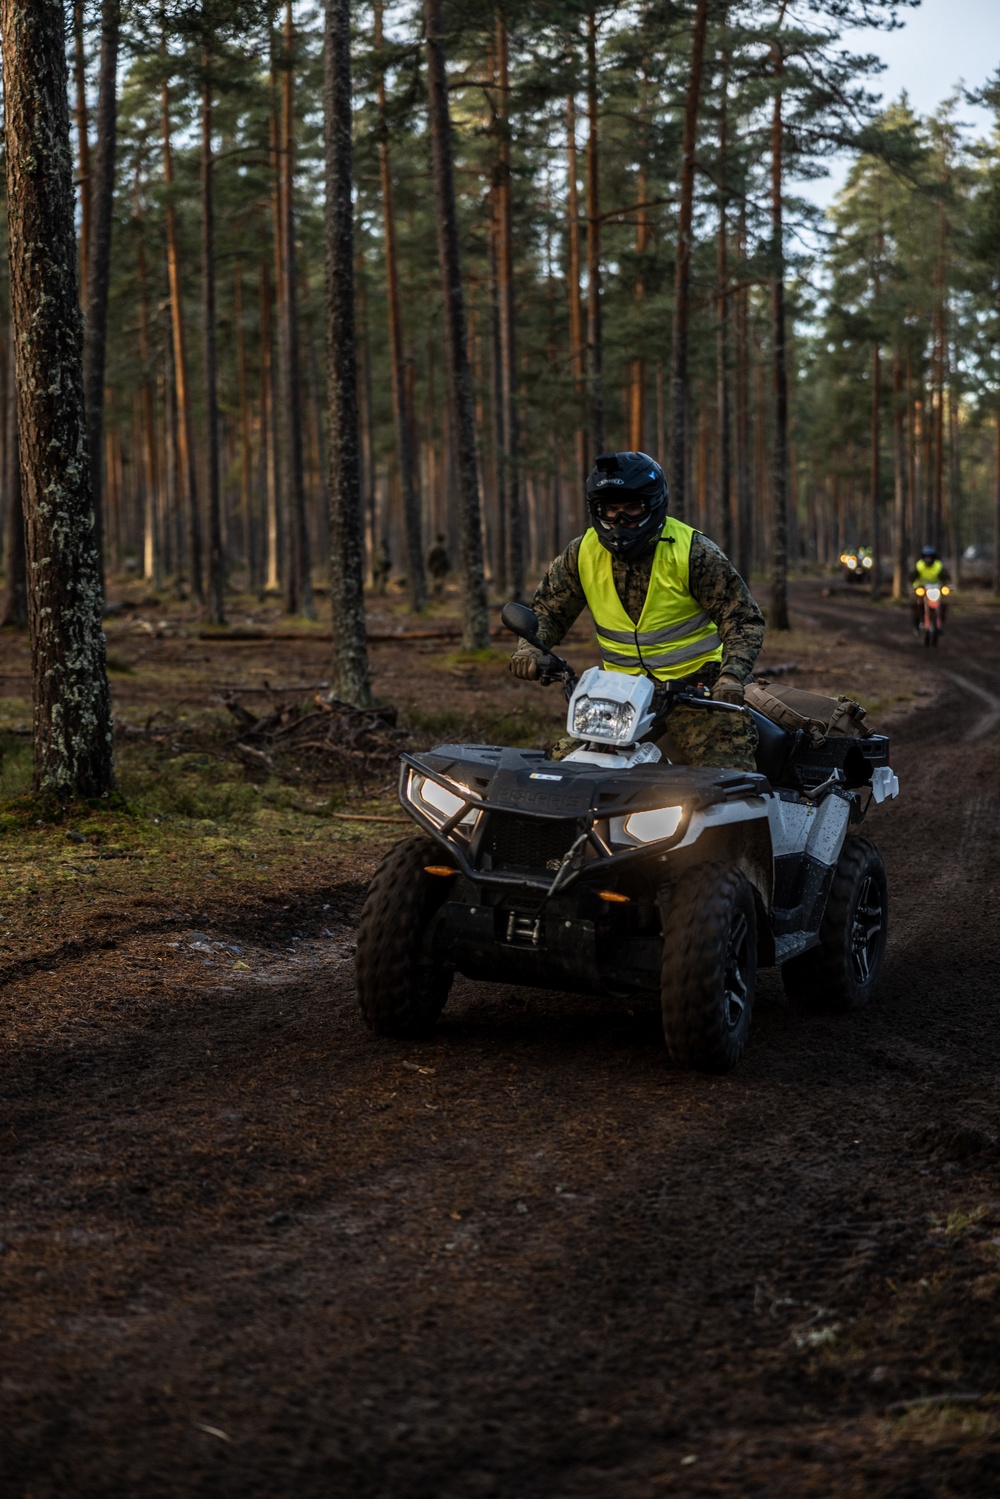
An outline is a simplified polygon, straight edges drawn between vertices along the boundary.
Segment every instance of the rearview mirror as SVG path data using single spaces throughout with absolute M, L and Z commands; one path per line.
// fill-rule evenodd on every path
M 501 620 L 508 630 L 537 647 L 542 648 L 537 638 L 539 622 L 533 610 L 525 605 L 514 602 L 509 602 L 502 607 Z

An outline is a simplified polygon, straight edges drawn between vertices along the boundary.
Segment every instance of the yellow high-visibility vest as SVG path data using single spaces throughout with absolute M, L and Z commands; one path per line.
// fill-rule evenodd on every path
M 920 583 L 927 584 L 937 582 L 943 570 L 943 563 L 939 558 L 928 564 L 919 558 L 916 563 L 916 570 Z
M 579 578 L 594 619 L 604 668 L 634 675 L 644 674 L 663 681 L 689 676 L 706 664 L 722 660 L 722 643 L 711 618 L 692 597 L 689 586 L 689 561 L 694 529 L 668 516 L 656 548 L 645 602 L 637 625 L 630 619 L 615 589 L 611 556 L 592 527 L 584 534 L 579 551 Z

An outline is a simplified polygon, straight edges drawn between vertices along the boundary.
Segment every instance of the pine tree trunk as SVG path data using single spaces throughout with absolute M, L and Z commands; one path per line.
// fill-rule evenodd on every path
M 80 221 L 79 254 L 81 301 L 86 315 L 87 282 L 91 240 L 91 169 L 84 38 L 84 0 L 75 0 L 73 16 L 73 41 L 75 100 L 75 124 L 77 135 L 78 183 L 80 191 Z
M 790 629 L 787 598 L 788 416 L 782 193 L 783 149 L 782 95 L 780 80 L 784 70 L 783 57 L 775 44 L 776 91 L 774 96 L 771 135 L 771 215 L 773 272 L 771 301 L 772 321 L 772 367 L 774 411 L 772 502 L 771 602 L 769 625 L 778 630 Z
M 497 161 L 490 193 L 489 256 L 489 325 L 492 461 L 487 501 L 487 553 L 491 561 L 493 586 L 502 598 L 508 598 L 508 573 L 507 516 L 503 502 L 505 437 L 499 279 L 499 165 Z
M 140 192 L 137 183 L 135 216 L 138 230 L 137 259 L 137 282 L 139 309 L 139 349 L 141 372 L 140 396 L 142 416 L 142 437 L 146 492 L 144 524 L 143 577 L 154 587 L 159 587 L 162 580 L 162 550 L 158 533 L 158 520 L 162 507 L 160 503 L 152 374 L 152 361 L 149 326 L 148 272 L 145 253 L 144 228 Z
M 14 340 L 12 335 L 8 342 L 8 374 L 6 385 L 4 419 L 5 427 L 3 485 L 6 502 L 4 521 L 4 558 L 5 584 L 0 613 L 0 626 L 23 627 L 27 622 L 27 596 L 24 529 L 17 423 L 17 402 Z
M 993 493 L 993 528 L 994 554 L 992 574 L 992 591 L 995 596 L 1000 596 L 1000 402 L 998 402 L 995 415 L 996 423 L 994 454 Z
M 101 463 L 105 368 L 115 174 L 117 119 L 117 75 L 120 28 L 120 0 L 102 0 L 96 159 L 91 203 L 92 219 L 87 260 L 83 370 L 95 520 L 95 537 L 103 590 L 103 537 Z
M 570 365 L 574 380 L 578 421 L 575 436 L 576 481 L 582 494 L 588 471 L 588 457 L 586 431 L 582 421 L 585 399 L 585 348 L 581 296 L 580 225 L 575 98 L 571 95 L 567 101 L 567 157 L 568 213 L 567 236 L 568 241 L 567 282 Z
M 286 0 L 279 154 L 279 240 L 281 263 L 281 281 L 279 289 L 279 317 L 281 324 L 279 355 L 282 366 L 282 417 L 286 471 L 283 477 L 288 503 L 288 553 L 286 575 L 286 611 L 315 619 L 310 566 L 310 554 L 305 495 L 301 392 L 300 388 L 294 193 L 295 161 L 294 78 L 295 46 L 292 0 Z
M 273 318 L 273 299 L 267 260 L 262 260 L 260 269 L 261 423 L 265 453 L 265 593 L 274 594 L 281 592 L 281 517 L 278 490 L 278 456 L 275 389 Z
M 256 540 L 253 527 L 251 429 L 247 373 L 246 334 L 244 323 L 243 260 L 238 258 L 236 265 L 234 295 L 234 318 L 236 342 L 236 364 L 239 416 L 240 481 L 240 509 L 243 555 L 248 588 L 252 593 L 259 585 Z
M 881 515 L 880 494 L 881 478 L 880 445 L 881 428 L 880 411 L 881 362 L 879 344 L 874 342 L 871 351 L 870 434 L 870 488 L 869 492 L 870 540 L 872 559 L 872 578 L 871 595 L 874 602 L 881 598 Z
M 596 453 L 603 452 L 605 444 L 605 414 L 604 409 L 601 298 L 601 257 L 599 191 L 599 128 L 596 41 L 596 10 L 592 5 L 588 11 L 586 51 L 587 70 L 588 134 L 586 158 L 587 218 L 587 262 L 588 284 L 587 313 L 587 367 L 590 434 Z
M 62 796 L 104 796 L 113 789 L 112 729 L 88 455 L 82 365 L 82 336 L 67 93 L 67 66 L 62 5 L 26 6 L 15 0 L 0 0 L 0 37 L 5 105 L 5 159 L 13 340 L 15 344 L 18 418 L 32 660 L 35 788 Z
M 734 418 L 736 511 L 735 564 L 744 580 L 749 580 L 753 558 L 753 539 L 750 428 L 750 363 L 748 289 L 745 283 L 736 290 L 734 327 L 735 343 L 735 383 Z M 743 199 L 740 209 L 737 247 L 740 266 L 745 274 L 746 252 L 746 207 Z
M 497 123 L 499 133 L 497 243 L 500 339 L 504 442 L 502 470 L 503 482 L 499 501 L 505 517 L 507 587 L 511 598 L 522 599 L 525 592 L 525 572 L 520 465 L 516 340 L 516 308 L 513 239 L 513 210 L 509 108 L 509 44 L 504 16 L 498 13 L 496 25 L 496 46 L 499 76 Z
M 208 619 L 212 624 L 225 623 L 225 560 L 223 552 L 221 512 L 216 318 L 216 292 L 213 147 L 212 140 L 212 59 L 206 46 L 202 56 L 203 78 L 201 108 L 202 270 L 203 350 L 205 390 L 206 456 L 209 547 L 209 580 Z
M 377 111 L 380 175 L 383 213 L 387 301 L 391 359 L 393 409 L 396 433 L 396 452 L 407 546 L 407 575 L 411 605 L 414 611 L 421 612 L 427 605 L 427 586 L 421 528 L 420 498 L 416 472 L 413 438 L 413 418 L 408 399 L 406 375 L 406 358 L 402 322 L 394 197 L 386 107 L 385 70 L 381 65 L 378 70 Z M 383 52 L 382 0 L 376 0 L 374 11 L 375 50 L 379 55 Z
M 909 472 L 905 425 L 905 393 L 902 361 L 897 349 L 893 359 L 893 425 L 894 493 L 893 514 L 894 530 L 892 598 L 901 601 L 906 595 L 906 576 L 908 552 L 907 531 Z
M 716 352 L 716 383 L 718 422 L 718 501 L 721 524 L 720 544 L 728 557 L 732 554 L 733 532 L 731 495 L 731 416 L 729 346 L 730 299 L 728 261 L 728 232 L 725 189 L 728 151 L 727 91 L 728 83 L 728 59 L 724 53 L 722 61 L 722 73 L 719 132 L 719 170 L 720 174 L 719 217 L 716 241 L 716 305 L 717 327 Z
M 331 602 L 333 633 L 331 696 L 365 707 L 371 703 L 364 601 L 364 551 L 360 480 L 354 292 L 354 246 L 352 184 L 350 0 L 326 0 L 324 52 L 326 291 L 326 341 L 329 414 Z
M 177 412 L 176 436 L 178 453 L 178 484 L 185 497 L 188 535 L 188 568 L 192 594 L 199 603 L 205 603 L 203 575 L 202 538 L 186 360 L 185 334 L 176 210 L 173 194 L 173 173 L 168 83 L 165 75 L 161 91 L 164 184 L 166 188 L 166 240 L 173 348 L 174 387 Z
M 473 394 L 467 348 L 466 324 L 455 200 L 453 152 L 443 43 L 442 0 L 424 0 L 429 116 L 433 160 L 439 256 L 444 307 L 445 341 L 450 392 L 451 430 L 460 505 L 463 596 L 463 645 L 470 650 L 486 649 L 489 642 L 489 622 L 483 563 L 483 543 Z
M 645 123 L 643 123 L 640 146 L 642 155 L 637 176 L 637 188 L 639 203 L 636 231 L 635 249 L 638 267 L 634 290 L 636 326 L 642 330 L 644 318 L 645 284 L 642 259 L 649 244 L 649 225 L 647 211 L 643 205 L 647 195 L 647 176 L 645 155 L 646 143 Z M 636 355 L 631 362 L 628 399 L 628 446 L 630 451 L 645 451 L 646 368 L 644 358 Z M 657 458 L 662 463 L 662 454 L 657 453 Z
M 683 520 L 688 510 L 687 472 L 688 337 L 696 140 L 708 14 L 708 0 L 697 0 L 694 21 L 683 125 L 674 291 L 674 308 L 670 382 L 670 492 L 672 513 Z

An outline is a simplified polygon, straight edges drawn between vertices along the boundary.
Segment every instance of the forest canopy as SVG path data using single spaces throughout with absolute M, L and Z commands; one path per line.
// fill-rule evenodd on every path
M 459 447 L 446 396 L 448 367 L 428 93 L 427 13 L 439 10 L 454 163 L 455 202 L 486 573 L 498 593 L 524 596 L 547 559 L 583 526 L 582 476 L 600 448 L 641 448 L 669 463 L 674 510 L 719 540 L 748 577 L 788 565 L 831 563 L 848 544 L 879 550 L 899 590 L 913 550 L 929 540 L 953 556 L 991 546 L 998 499 L 998 317 L 1000 313 L 1000 136 L 975 138 L 956 93 L 925 119 L 903 98 L 879 99 L 878 30 L 905 21 L 907 6 L 880 0 L 636 0 L 635 4 L 352 5 L 355 348 L 366 570 L 389 564 L 420 607 L 427 598 L 423 559 L 439 534 L 452 558 L 460 554 Z M 88 267 L 99 226 L 100 161 L 113 132 L 106 351 L 92 403 L 103 404 L 94 459 L 107 572 L 136 571 L 154 588 L 179 579 L 220 620 L 227 585 L 282 593 L 288 612 L 309 614 L 329 548 L 329 440 L 322 312 L 326 247 L 322 11 L 307 4 L 114 4 L 78 0 L 66 18 L 81 266 Z M 799 192 L 845 149 L 853 154 L 847 182 L 825 215 Z M 851 54 L 840 33 L 868 24 L 869 53 Z M 10 511 L 12 426 L 5 423 L 4 501 Z M 1000 122 L 1000 80 L 981 95 Z M 81 298 L 92 322 L 93 279 L 83 273 Z M 10 358 L 1 362 L 10 403 Z

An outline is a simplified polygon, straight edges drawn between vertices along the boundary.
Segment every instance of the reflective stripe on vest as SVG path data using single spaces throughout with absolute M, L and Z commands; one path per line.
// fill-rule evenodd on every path
M 920 558 L 916 564 L 916 571 L 921 582 L 926 584 L 937 582 L 943 570 L 943 563 L 939 558 L 931 563 L 926 563 Z
M 661 681 L 687 676 L 710 662 L 722 660 L 722 643 L 708 614 L 699 608 L 689 589 L 689 561 L 694 529 L 668 516 L 654 557 L 649 584 L 638 624 L 631 621 L 615 589 L 611 556 L 592 528 L 585 533 L 579 551 L 579 577 L 595 623 L 604 669 L 652 676 Z

